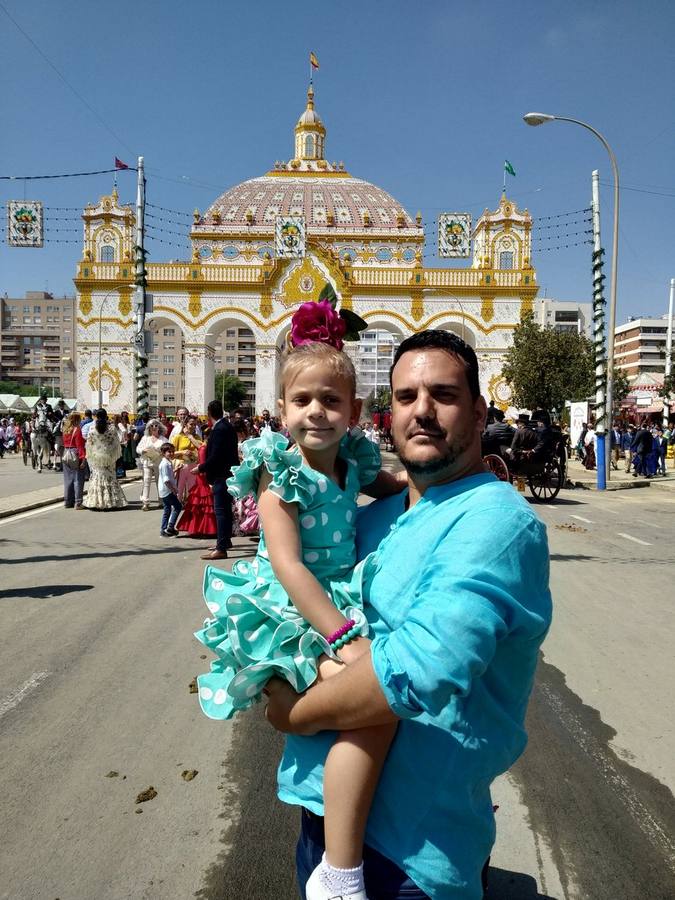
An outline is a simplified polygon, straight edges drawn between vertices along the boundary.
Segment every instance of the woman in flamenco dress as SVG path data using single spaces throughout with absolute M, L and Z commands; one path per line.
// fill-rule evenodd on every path
M 181 515 L 176 526 L 177 530 L 193 537 L 211 537 L 217 535 L 217 526 L 215 516 L 212 491 L 204 474 L 196 472 L 195 481 L 190 490 Z M 206 449 L 207 445 L 206 440 L 198 449 L 198 464 L 204 464 L 206 457 Z

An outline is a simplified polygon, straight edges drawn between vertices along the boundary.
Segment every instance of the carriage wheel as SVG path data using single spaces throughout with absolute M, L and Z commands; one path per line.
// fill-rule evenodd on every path
M 484 465 L 501 481 L 509 482 L 510 480 L 509 470 L 504 460 L 498 454 L 488 454 L 482 458 Z
M 534 498 L 539 501 L 550 501 L 556 498 L 563 484 L 563 473 L 562 466 L 559 460 L 555 459 L 544 464 L 542 472 L 530 475 L 528 479 L 530 490 Z

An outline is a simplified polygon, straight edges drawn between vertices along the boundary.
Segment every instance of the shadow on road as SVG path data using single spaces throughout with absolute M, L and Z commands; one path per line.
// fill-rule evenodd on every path
M 539 893 L 536 881 L 533 877 L 529 875 L 491 867 L 489 871 L 488 889 L 484 896 L 484 900 L 557 900 L 551 896 Z
M 5 599 L 17 599 L 21 598 L 40 599 L 48 599 L 62 596 L 67 594 L 92 590 L 95 585 L 87 584 L 78 584 L 74 585 L 53 585 L 35 586 L 23 588 L 11 588 L 4 590 L 0 590 L 0 600 Z

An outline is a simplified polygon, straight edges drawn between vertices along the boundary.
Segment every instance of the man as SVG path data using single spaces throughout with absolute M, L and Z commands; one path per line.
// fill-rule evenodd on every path
M 82 435 L 85 441 L 93 424 L 93 415 L 91 409 L 85 409 L 82 421 L 81 422 L 81 429 Z
M 668 437 L 664 436 L 664 431 L 662 427 L 657 425 L 655 429 L 654 441 L 657 454 L 657 470 L 656 475 L 660 474 L 665 477 L 667 473 L 666 468 L 666 459 L 668 443 Z
M 189 410 L 183 406 L 176 409 L 176 417 L 167 432 L 167 441 L 169 441 L 180 433 L 182 429 L 189 417 Z
M 653 446 L 653 438 L 647 426 L 647 421 L 644 420 L 635 434 L 631 444 L 631 450 L 634 454 L 635 460 L 635 470 L 632 477 L 637 477 L 638 473 L 642 475 L 646 478 L 649 478 L 647 466 L 647 457 Z
M 534 431 L 530 426 L 530 416 L 526 413 L 520 413 L 517 418 L 516 431 L 513 437 L 509 453 L 511 459 L 517 468 L 520 463 L 528 461 L 534 449 L 538 444 L 537 436 Z
M 381 776 L 369 817 L 364 858 L 366 892 L 370 900 L 405 898 L 412 900 L 481 900 L 481 872 L 490 854 L 496 831 L 488 786 L 522 754 L 526 741 L 524 719 L 539 649 L 550 623 L 551 599 L 548 584 L 548 549 L 544 525 L 511 487 L 484 470 L 480 448 L 487 407 L 479 392 L 478 367 L 474 351 L 452 333 L 426 330 L 401 342 L 392 364 L 392 428 L 396 447 L 408 476 L 408 490 L 363 508 L 358 527 L 358 556 L 376 551 L 365 570 L 372 643 L 368 654 L 299 697 L 285 681 L 270 681 L 267 714 L 272 725 L 290 734 L 279 770 L 279 796 L 283 801 L 302 806 L 302 831 L 298 847 L 298 878 L 301 888 L 322 854 L 322 778 L 325 756 L 338 731 L 400 721 Z
M 505 422 L 505 414 L 502 409 L 495 407 L 493 413 L 493 417 L 492 422 L 488 423 L 485 431 L 483 435 L 483 439 L 485 443 L 484 449 L 486 453 L 495 453 L 502 456 L 511 445 L 515 434 L 515 430 L 512 426 Z
M 611 430 L 610 435 L 611 459 L 611 465 L 614 470 L 618 470 L 622 437 L 619 423 L 615 422 Z
M 196 471 L 204 474 L 212 487 L 214 502 L 214 510 L 217 526 L 217 539 L 216 546 L 201 556 L 202 559 L 217 560 L 228 558 L 227 550 L 231 547 L 232 527 L 232 501 L 227 491 L 226 480 L 231 474 L 231 467 L 239 464 L 237 440 L 236 432 L 228 420 L 224 418 L 222 404 L 218 399 L 210 402 L 207 409 L 211 430 L 207 445 L 207 450 L 205 462 L 196 467 Z
M 631 423 L 629 425 L 622 438 L 622 446 L 624 450 L 625 462 L 625 472 L 630 473 L 633 461 L 632 445 L 635 437 L 636 431 L 635 426 Z

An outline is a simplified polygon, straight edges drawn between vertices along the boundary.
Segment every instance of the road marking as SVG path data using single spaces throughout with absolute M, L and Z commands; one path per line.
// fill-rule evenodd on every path
M 647 522 L 643 520 L 636 520 L 635 519 L 636 523 L 644 525 L 648 527 L 657 528 L 655 529 L 660 529 L 663 527 L 661 526 L 651 522 Z
M 593 521 L 578 515 L 570 514 L 570 517 L 578 520 L 588 524 L 594 524 L 594 522 Z
M 0 701 L 0 718 L 16 707 L 34 690 L 48 677 L 49 673 L 45 672 L 39 672 L 33 674 L 19 689 L 19 690 Z
M 555 504 L 544 504 L 547 508 L 554 509 L 556 509 L 557 508 Z
M 46 513 L 62 506 L 63 501 L 59 499 L 47 506 L 10 516 L 0 519 L 0 528 L 4 525 L 12 524 L 23 519 Z
M 624 533 L 617 533 L 618 535 L 636 543 L 646 546 L 651 546 L 652 544 Z

